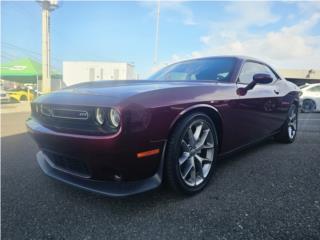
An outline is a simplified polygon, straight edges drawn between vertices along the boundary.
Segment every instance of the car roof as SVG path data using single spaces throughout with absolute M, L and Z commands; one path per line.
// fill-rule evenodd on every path
M 233 58 L 244 61 L 254 61 L 259 62 L 268 65 L 270 65 L 261 60 L 253 57 L 242 55 L 217 55 L 215 56 L 210 56 L 195 58 L 185 59 L 187 60 L 182 60 L 181 62 L 193 60 L 212 59 L 210 58 Z M 179 60 L 178 62 L 180 62 Z
M 271 65 L 259 59 L 253 57 L 242 55 L 217 55 L 215 56 L 209 56 L 198 58 L 193 58 L 180 61 L 176 62 L 177 63 L 178 63 L 195 60 L 209 59 L 216 58 L 231 58 L 236 59 L 241 62 L 250 61 L 251 61 L 266 65 L 267 66 L 280 78 L 282 78 L 278 71 L 276 71 L 274 67 Z M 173 64 L 168 64 L 171 65 L 176 63 L 171 63 Z

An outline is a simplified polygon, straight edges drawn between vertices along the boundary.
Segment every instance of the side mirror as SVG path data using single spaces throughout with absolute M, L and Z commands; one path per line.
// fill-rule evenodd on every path
M 256 84 L 268 84 L 272 82 L 273 80 L 273 78 L 268 74 L 262 73 L 258 73 L 253 76 L 253 81 L 246 86 L 247 87 L 242 88 L 238 88 L 237 90 L 237 94 L 241 96 L 242 96 L 246 95 L 249 90 L 253 89 Z
M 258 83 L 261 84 L 268 84 L 272 82 L 273 80 L 273 79 L 269 74 L 261 73 L 257 73 L 259 74 L 255 74 L 253 77 L 253 83 L 254 81 L 256 85 Z

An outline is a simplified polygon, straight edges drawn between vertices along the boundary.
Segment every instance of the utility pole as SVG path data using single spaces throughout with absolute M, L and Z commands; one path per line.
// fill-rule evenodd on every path
M 156 31 L 155 42 L 154 59 L 154 64 L 157 64 L 158 60 L 158 55 L 159 39 L 159 28 L 160 12 L 160 0 L 158 0 L 157 3 L 157 8 L 156 25 Z
M 51 80 L 50 59 L 50 12 L 57 8 L 58 4 L 57 0 L 38 0 L 37 2 L 39 3 L 42 8 L 42 73 L 41 88 L 41 92 L 46 93 L 50 92 L 51 90 Z

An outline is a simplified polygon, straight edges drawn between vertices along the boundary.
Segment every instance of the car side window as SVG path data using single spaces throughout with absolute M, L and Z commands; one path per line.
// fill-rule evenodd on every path
M 263 67 L 262 72 L 263 73 L 264 73 L 268 74 L 272 77 L 273 81 L 277 80 L 278 78 L 275 74 L 269 67 L 265 65 L 260 65 Z M 264 72 L 263 70 L 264 68 Z
M 258 73 L 265 73 L 270 75 L 273 79 L 274 82 L 277 78 L 276 76 L 270 68 L 265 65 L 259 63 L 251 62 L 246 62 L 243 66 L 241 72 L 239 76 L 239 82 L 241 83 L 248 84 L 253 81 L 253 76 Z
M 258 73 L 259 71 L 259 65 L 257 63 L 251 62 L 245 62 L 241 70 L 241 72 L 239 76 L 239 81 L 240 83 L 249 84 L 251 82 L 252 82 L 254 74 Z

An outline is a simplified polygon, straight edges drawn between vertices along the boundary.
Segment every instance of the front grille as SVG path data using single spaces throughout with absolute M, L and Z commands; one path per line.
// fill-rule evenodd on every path
M 89 171 L 85 163 L 81 160 L 62 155 L 61 155 L 47 151 L 43 151 L 48 157 L 50 162 L 48 163 L 50 164 L 55 168 L 66 172 L 88 178 L 90 175 Z
M 95 117 L 95 107 L 66 106 L 43 104 L 37 104 L 33 103 L 31 107 L 32 107 L 32 114 L 40 123 L 46 127 L 55 131 L 74 134 L 91 135 L 109 135 L 114 133 L 118 130 L 110 127 L 106 124 L 101 126 L 96 122 Z

